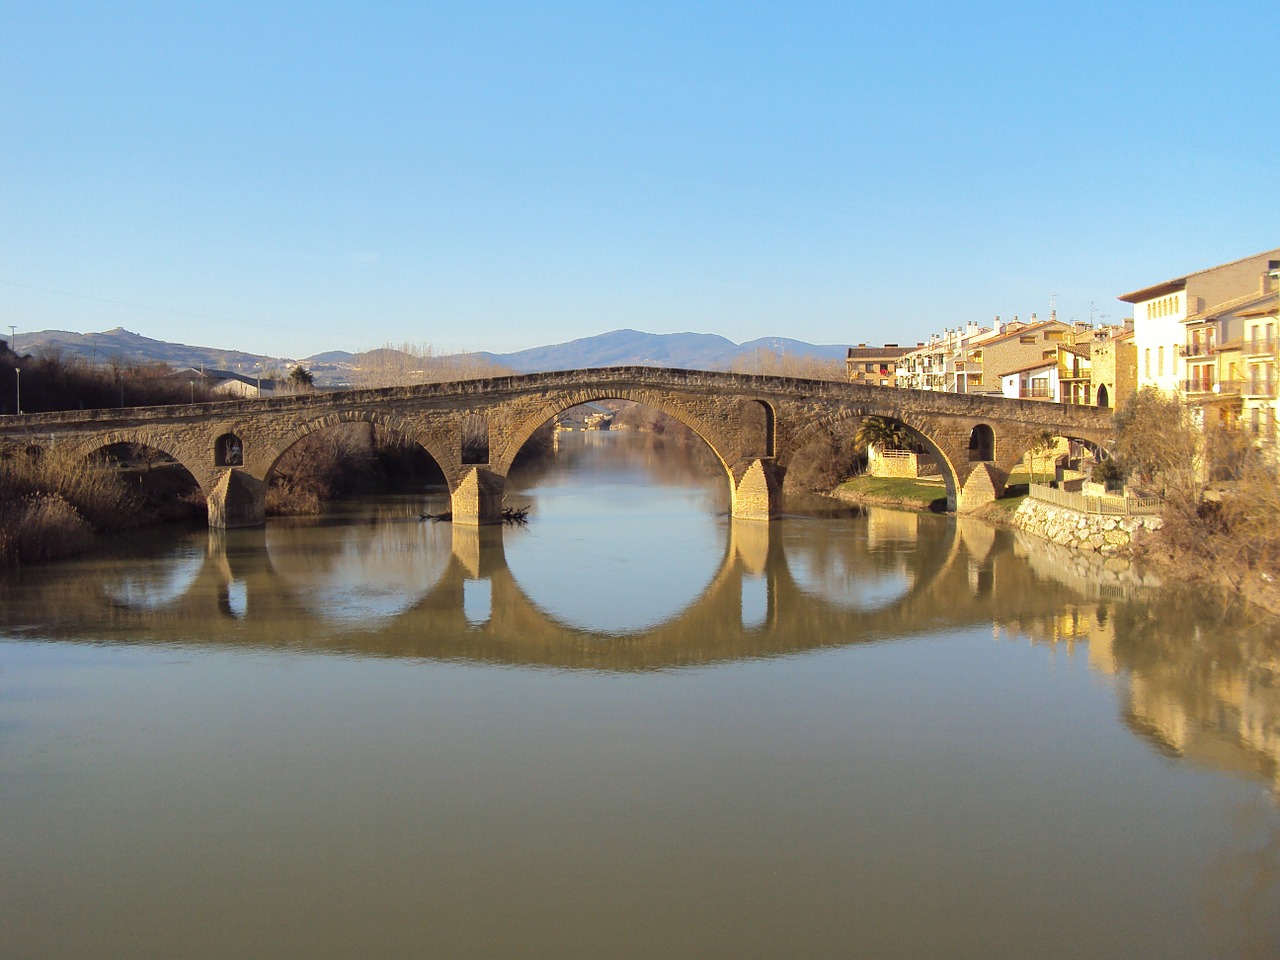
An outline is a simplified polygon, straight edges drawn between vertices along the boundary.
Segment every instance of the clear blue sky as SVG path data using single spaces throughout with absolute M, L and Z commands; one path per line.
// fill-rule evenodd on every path
M 1280 17 L 1259 3 L 609 3 L 70 3 L 0 0 L 0 333 L 55 328 L 89 331 L 122 326 L 148 336 L 292 357 L 406 341 L 455 349 L 513 350 L 622 328 L 719 333 L 739 342 L 774 334 L 822 343 L 913 342 L 936 328 L 1048 310 L 1053 293 L 1063 319 L 1126 315 L 1117 294 L 1280 244 Z

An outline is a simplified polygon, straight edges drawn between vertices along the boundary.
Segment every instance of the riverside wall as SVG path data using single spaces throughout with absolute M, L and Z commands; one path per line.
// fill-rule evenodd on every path
M 1096 553 L 1106 557 L 1120 554 L 1163 526 L 1163 518 L 1158 516 L 1144 516 L 1122 517 L 1083 513 L 1027 497 L 1011 517 L 1011 523 L 1019 529 L 1058 545 L 1070 547 L 1086 553 Z

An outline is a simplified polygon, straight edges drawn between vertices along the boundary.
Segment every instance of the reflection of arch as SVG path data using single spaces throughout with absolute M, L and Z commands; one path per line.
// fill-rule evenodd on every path
M 279 568 L 286 559 L 266 550 L 267 530 L 236 530 L 211 536 L 199 576 L 183 597 L 157 607 L 105 608 L 101 585 L 80 573 L 71 582 L 84 601 L 69 602 L 67 584 L 51 579 L 47 591 L 65 600 L 50 621 L 54 636 L 63 624 L 68 636 L 91 637 L 101 631 L 135 640 L 169 643 L 191 638 L 193 622 L 202 625 L 199 641 L 359 652 L 369 654 L 530 663 L 631 670 L 764 656 L 869 640 L 905 630 L 937 628 L 940 607 L 949 614 L 966 564 L 950 562 L 958 553 L 954 525 L 944 523 L 914 557 L 911 592 L 886 607 L 856 608 L 807 589 L 792 578 L 779 529 L 742 520 L 729 523 L 722 563 L 699 597 L 661 622 L 602 641 L 599 633 L 556 620 L 525 593 L 504 560 L 502 529 L 425 525 L 396 513 L 388 533 L 393 539 L 435 531 L 450 539 L 431 548 L 441 552 L 415 580 L 412 592 L 374 616 L 341 616 L 344 598 L 327 595 L 316 581 L 300 593 Z M 0 580 L 0 622 L 29 622 L 32 608 L 14 602 Z M 487 580 L 491 602 L 488 621 L 474 602 L 466 603 L 466 581 Z M 380 588 L 377 571 L 347 584 L 348 591 Z M 27 590 L 21 600 L 45 610 L 54 605 Z M 306 564 L 305 542 L 299 542 L 296 561 Z
M 994 461 L 994 432 L 989 425 L 983 423 L 975 426 L 971 431 L 968 445 L 970 461 Z
M 1110 397 L 1109 392 L 1105 384 L 1098 386 L 1097 395 L 1097 406 L 1100 408 L 1108 408 L 1110 405 Z
M 215 466 L 239 466 L 243 464 L 243 446 L 240 439 L 236 434 L 228 432 L 218 437 L 215 443 Z

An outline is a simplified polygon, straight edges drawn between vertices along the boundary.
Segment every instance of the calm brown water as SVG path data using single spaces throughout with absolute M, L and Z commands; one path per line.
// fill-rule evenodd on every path
M 1069 574 L 1059 557 L 973 522 L 881 512 L 796 515 L 770 525 L 729 522 L 722 484 L 695 453 L 629 436 L 591 435 L 566 441 L 555 465 L 525 478 L 509 500 L 533 505 L 529 527 L 474 530 L 418 522 L 422 496 L 349 503 L 322 522 L 281 522 L 215 539 L 190 533 L 0 578 L 0 958 L 161 957 L 974 957 L 1274 957 L 1280 954 L 1280 646 L 1272 632 L 1179 593 L 1102 588 Z

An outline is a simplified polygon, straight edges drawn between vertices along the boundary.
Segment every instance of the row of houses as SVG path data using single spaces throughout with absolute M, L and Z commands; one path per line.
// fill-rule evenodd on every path
M 848 379 L 880 386 L 981 394 L 1103 407 L 1115 407 L 1134 391 L 1149 385 L 1185 398 L 1202 424 L 1242 422 L 1263 443 L 1274 444 L 1280 415 L 1277 400 L 1280 287 L 1280 248 L 1151 285 L 1118 297 L 1133 308 L 1133 318 L 1116 327 L 1062 322 L 1052 312 L 1049 320 L 996 320 L 990 327 L 971 323 L 933 335 L 913 346 L 860 344 L 847 350 Z

